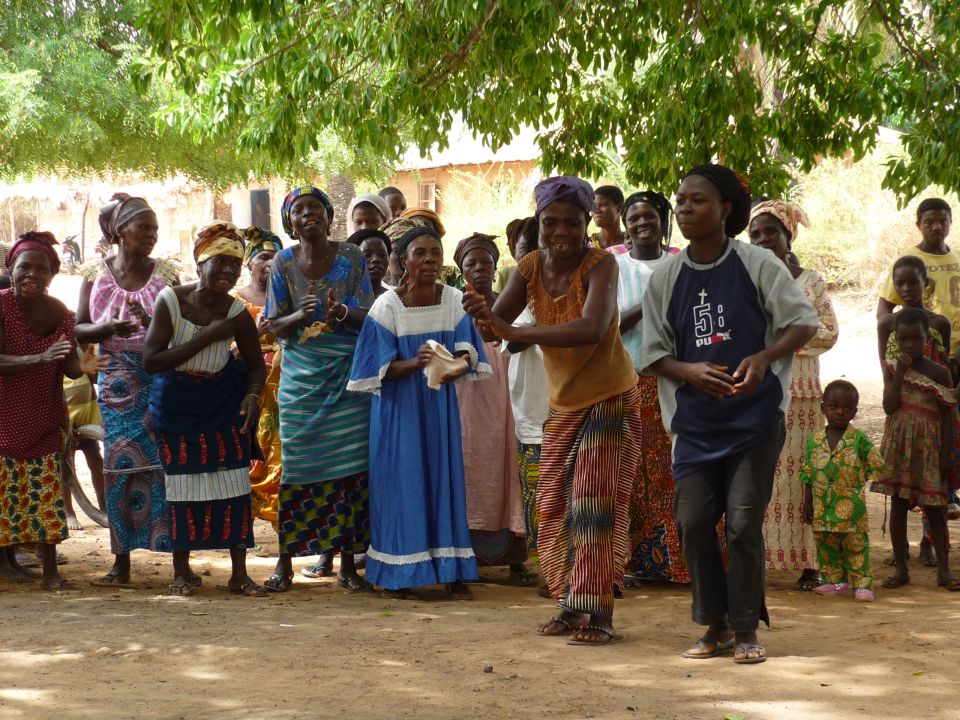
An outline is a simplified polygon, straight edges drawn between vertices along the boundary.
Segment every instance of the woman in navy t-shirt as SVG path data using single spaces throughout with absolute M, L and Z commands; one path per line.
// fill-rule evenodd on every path
M 675 206 L 678 225 L 690 246 L 655 270 L 643 301 L 644 366 L 657 373 L 664 423 L 673 438 L 676 520 L 691 577 L 694 621 L 709 629 L 684 655 L 693 658 L 711 657 L 734 650 L 736 663 L 759 663 L 767 656 L 756 635 L 760 619 L 767 620 L 764 598 L 763 516 L 770 498 L 775 467 L 784 438 L 783 414 L 788 401 L 793 354 L 811 338 L 818 324 L 817 315 L 783 264 L 772 254 L 734 239 L 747 226 L 751 199 L 747 184 L 733 171 L 721 165 L 704 165 L 693 168 L 679 185 Z M 725 570 L 715 528 L 720 518 L 724 518 L 730 565 Z

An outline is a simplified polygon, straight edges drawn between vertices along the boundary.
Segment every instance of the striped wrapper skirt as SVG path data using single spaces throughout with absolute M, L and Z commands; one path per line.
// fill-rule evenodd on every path
M 628 391 L 577 411 L 561 412 L 551 410 L 545 423 L 537 495 L 539 523 L 537 545 L 542 573 L 552 596 L 562 610 L 609 618 L 613 615 L 614 587 L 623 588 L 624 561 L 627 555 L 630 504 L 640 454 L 639 427 L 641 419 L 640 396 L 636 387 Z

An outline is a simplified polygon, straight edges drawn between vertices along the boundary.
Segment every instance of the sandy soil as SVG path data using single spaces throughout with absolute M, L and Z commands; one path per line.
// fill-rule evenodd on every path
M 420 718 L 684 718 L 770 720 L 860 717 L 954 719 L 960 654 L 960 597 L 935 588 L 933 571 L 913 563 L 913 584 L 899 591 L 878 591 L 878 602 L 866 605 L 794 591 L 792 574 L 771 575 L 768 601 L 774 626 L 761 634 L 772 659 L 760 666 L 736 667 L 730 658 L 691 662 L 678 656 L 699 632 L 689 621 L 689 591 L 684 587 L 649 585 L 618 602 L 616 622 L 625 639 L 606 648 L 570 648 L 561 639 L 537 637 L 533 629 L 551 615 L 551 606 L 530 590 L 504 586 L 502 571 L 486 571 L 472 602 L 449 602 L 437 591 L 421 593 L 417 601 L 386 601 L 371 595 L 347 595 L 328 580 L 300 580 L 289 594 L 265 599 L 237 599 L 225 589 L 229 564 L 224 552 L 196 553 L 195 567 L 205 573 L 203 591 L 191 599 L 162 597 L 170 573 L 167 557 L 140 552 L 134 555 L 135 590 L 110 590 L 90 586 L 111 564 L 107 531 L 88 524 L 61 547 L 70 560 L 63 570 L 78 589 L 54 594 L 0 578 L 0 718 L 240 718 L 280 720 L 310 717 Z M 846 374 L 862 391 L 860 423 L 878 442 L 882 419 L 871 319 L 861 308 L 841 303 L 842 342 L 824 358 L 824 379 Z M 875 573 L 881 579 L 888 542 L 881 537 L 883 503 L 870 499 Z M 273 562 L 250 555 L 251 574 L 261 580 L 269 574 Z M 269 525 L 259 523 L 256 535 L 268 550 L 276 548 Z M 919 536 L 919 518 L 911 517 L 911 538 Z

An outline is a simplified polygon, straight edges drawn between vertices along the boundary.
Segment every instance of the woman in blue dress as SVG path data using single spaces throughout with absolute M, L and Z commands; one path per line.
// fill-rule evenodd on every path
M 384 228 L 397 251 L 404 273 L 400 286 L 378 297 L 361 329 L 348 389 L 374 393 L 371 413 L 369 478 L 371 538 L 366 567 L 366 579 L 383 588 L 385 597 L 406 598 L 411 588 L 443 583 L 452 598 L 469 599 L 471 593 L 463 581 L 478 578 L 467 518 L 458 403 L 452 383 L 461 379 L 476 380 L 490 375 L 479 334 L 470 318 L 462 309 L 460 290 L 436 283 L 443 264 L 443 249 L 435 230 L 400 218 Z M 430 389 L 423 371 L 434 353 L 427 341 L 434 340 L 455 356 L 439 379 L 439 389 Z

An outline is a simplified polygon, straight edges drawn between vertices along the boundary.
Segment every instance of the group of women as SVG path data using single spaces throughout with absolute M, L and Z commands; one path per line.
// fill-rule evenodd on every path
M 198 231 L 194 247 L 199 282 L 181 286 L 171 266 L 150 257 L 157 238 L 157 217 L 143 199 L 119 195 L 101 212 L 101 227 L 117 253 L 86 267 L 74 334 L 72 314 L 42 292 L 56 271 L 52 237 L 25 236 L 9 252 L 14 288 L 0 293 L 3 326 L 0 383 L 20 388 L 79 371 L 70 343 L 99 344 L 99 397 L 106 434 L 106 500 L 116 564 L 101 583 L 120 586 L 131 581 L 131 550 L 173 551 L 172 594 L 191 595 L 202 581 L 188 564 L 191 549 L 228 548 L 234 565 L 229 588 L 247 597 L 288 590 L 294 580 L 292 557 L 318 556 L 311 574 L 330 574 L 333 555 L 340 554 L 338 585 L 353 592 L 376 586 L 388 597 L 407 598 L 414 588 L 442 583 L 452 598 L 468 598 L 480 565 L 506 565 L 518 585 L 537 581 L 524 564 L 535 552 L 543 575 L 542 589 L 560 608 L 538 631 L 590 646 L 614 641 L 614 598 L 638 578 L 692 583 L 695 621 L 709 628 L 687 655 L 706 658 L 734 648 L 737 662 L 760 662 L 766 657 L 755 631 L 764 616 L 763 569 L 772 562 L 813 569 L 781 520 L 802 514 L 791 496 L 795 461 L 779 458 L 784 435 L 815 430 L 816 356 L 836 340 L 836 323 L 815 272 L 800 269 L 789 249 L 802 217 L 796 207 L 775 200 L 752 208 L 747 184 L 723 165 L 695 167 L 682 181 L 674 208 L 664 195 L 649 190 L 627 197 L 567 175 L 545 179 L 535 189 L 536 214 L 508 227 L 508 244 L 518 263 L 498 294 L 494 289 L 500 250 L 491 235 L 475 234 L 459 242 L 453 256 L 467 291 L 443 283 L 443 225 L 433 212 L 405 207 L 396 188 L 354 199 L 349 220 L 355 232 L 345 244 L 329 238 L 334 209 L 323 190 L 307 186 L 289 192 L 280 211 L 290 247 L 266 230 L 216 222 Z M 6 508 L 0 518 L 0 545 L 62 539 L 55 425 L 43 447 L 23 448 L 14 429 L 39 423 L 35 401 L 6 416 L 0 434 L 4 496 L 18 501 L 39 474 L 52 487 L 50 516 L 11 532 Z M 255 515 L 274 522 L 281 548 L 275 571 L 261 588 L 244 569 Z M 680 254 L 669 247 L 674 215 L 690 246 Z M 789 383 L 795 352 L 812 361 Z M 766 537 L 787 538 L 764 558 Z M 591 240 L 586 232 L 593 213 L 602 232 Z M 50 395 L 50 413 L 63 415 L 63 401 Z M 245 264 L 250 285 L 233 292 Z M 749 226 L 754 246 L 734 239 Z M 617 234 L 605 215 L 617 214 Z M 58 584 L 54 563 L 47 584 Z

